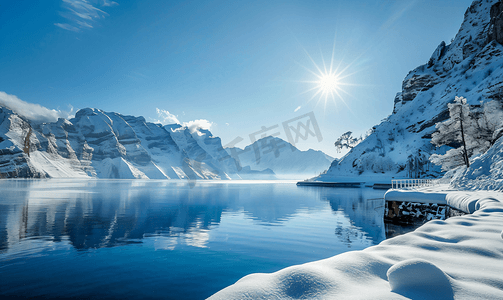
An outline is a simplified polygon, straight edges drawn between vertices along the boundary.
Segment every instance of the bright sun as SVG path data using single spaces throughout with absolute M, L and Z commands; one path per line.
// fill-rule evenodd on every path
M 318 84 L 319 82 L 319 88 L 323 94 L 330 94 L 332 95 L 337 91 L 339 82 L 338 81 L 338 77 L 334 74 L 323 74 L 320 78 Z
M 305 69 L 315 76 L 315 80 L 311 81 L 302 81 L 312 85 L 313 86 L 303 93 L 315 92 L 308 101 L 309 102 L 317 97 L 317 106 L 321 101 L 326 108 L 328 102 L 331 101 L 337 106 L 338 101 L 342 102 L 345 106 L 349 108 L 344 98 L 344 95 L 351 96 L 345 89 L 346 86 L 350 86 L 355 85 L 347 82 L 347 78 L 355 73 L 348 74 L 348 70 L 352 64 L 344 64 L 341 59 L 337 64 L 334 58 L 335 58 L 335 41 L 330 62 L 327 66 L 322 55 L 322 65 L 318 65 L 305 49 L 304 50 L 314 66 L 314 70 L 308 68 L 302 65 Z

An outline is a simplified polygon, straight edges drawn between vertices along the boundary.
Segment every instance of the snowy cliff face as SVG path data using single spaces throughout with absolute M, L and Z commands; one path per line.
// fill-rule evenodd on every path
M 0 178 L 23 177 L 34 177 L 36 178 L 45 177 L 45 173 L 40 172 L 28 163 L 28 159 L 27 153 L 32 149 L 36 149 L 39 145 L 38 141 L 31 133 L 31 127 L 25 120 L 14 114 L 9 109 L 0 107 Z
M 456 96 L 464 96 L 475 111 L 480 103 L 492 100 L 503 101 L 503 45 L 503 4 L 498 0 L 477 0 L 466 11 L 460 30 L 449 45 L 442 41 L 427 63 L 411 71 L 404 79 L 401 92 L 395 96 L 393 113 L 380 124 L 375 127 L 373 133 L 339 161 L 334 161 L 327 173 L 316 179 L 329 180 L 335 177 L 352 175 L 361 176 L 376 174 L 385 174 L 398 177 L 414 177 L 435 176 L 440 174 L 440 168 L 430 164 L 428 158 L 433 153 L 444 154 L 448 147 L 436 148 L 430 143 L 432 134 L 435 130 L 435 124 L 449 118 L 447 104 L 453 102 Z
M 256 141 L 244 149 L 234 148 L 228 148 L 226 151 L 238 161 L 241 167 L 259 171 L 270 169 L 281 179 L 296 179 L 315 176 L 327 170 L 333 160 L 334 159 L 321 151 L 317 151 L 310 149 L 307 151 L 301 151 L 287 142 L 279 138 L 269 136 Z
M 23 177 L 86 177 L 131 179 L 136 178 L 167 179 L 173 178 L 188 179 L 222 179 L 241 178 L 237 174 L 235 161 L 229 157 L 222 159 L 222 153 L 227 156 L 223 149 L 219 138 L 214 138 L 208 130 L 202 130 L 191 133 L 188 128 L 175 124 L 171 128 L 147 122 L 143 117 L 126 116 L 90 108 L 79 110 L 72 120 L 60 119 L 56 122 L 39 124 L 29 122 L 9 109 L 0 107 L 0 178 Z

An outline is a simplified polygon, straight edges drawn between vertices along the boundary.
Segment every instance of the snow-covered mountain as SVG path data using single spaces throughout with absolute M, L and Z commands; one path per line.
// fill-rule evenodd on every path
M 237 148 L 226 148 L 227 152 L 243 167 L 248 167 L 252 170 L 260 171 L 268 169 L 272 170 L 280 179 L 296 179 L 315 176 L 327 170 L 334 158 L 327 155 L 321 151 L 312 150 L 302 151 L 289 143 L 277 137 L 268 136 L 254 142 L 243 149 Z
M 73 119 L 68 120 L 60 118 L 57 122 L 47 123 L 35 123 L 5 107 L 0 107 L 0 178 L 27 177 L 62 177 L 137 178 L 166 179 L 172 178 L 189 179 L 240 179 L 237 164 L 224 150 L 218 137 L 214 137 L 208 130 L 192 129 L 179 125 L 163 126 L 147 122 L 143 117 L 126 116 L 90 108 L 79 110 Z
M 275 138 L 261 140 L 243 150 L 237 149 L 241 154 L 236 156 L 224 149 L 220 138 L 213 135 L 209 130 L 173 124 L 164 126 L 148 122 L 142 117 L 127 116 L 112 112 L 105 112 L 99 109 L 88 108 L 79 110 L 74 117 L 68 120 L 60 118 L 55 122 L 34 122 L 6 107 L 0 107 L 0 178 L 14 178 L 18 177 L 33 178 L 58 177 L 87 178 L 113 178 L 132 179 L 136 178 L 153 179 L 279 179 L 273 170 L 278 170 L 281 179 L 293 174 L 313 176 L 327 169 L 333 159 L 320 151 L 300 151 L 283 140 Z M 264 142 L 274 143 L 277 152 L 267 153 Z M 260 161 L 256 160 L 255 153 L 252 148 L 256 146 L 263 153 Z
M 446 120 L 449 116 L 447 104 L 453 102 L 456 96 L 464 96 L 475 111 L 481 103 L 493 100 L 503 101 L 503 3 L 499 0 L 478 0 L 473 2 L 466 12 L 460 30 L 450 44 L 441 42 L 427 63 L 411 71 L 404 79 L 401 91 L 395 96 L 393 113 L 381 123 L 373 128 L 373 133 L 353 149 L 339 161 L 334 161 L 327 173 L 314 179 L 319 180 L 332 180 L 336 178 L 361 177 L 377 175 L 393 177 L 415 177 L 436 176 L 441 173 L 440 167 L 431 164 L 428 159 L 432 153 L 443 154 L 450 147 L 446 146 L 437 149 L 430 142 L 436 123 Z

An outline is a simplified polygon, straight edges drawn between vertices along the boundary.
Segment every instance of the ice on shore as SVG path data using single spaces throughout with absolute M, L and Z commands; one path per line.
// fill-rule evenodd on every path
M 255 274 L 249 275 L 214 295 L 209 299 L 477 299 L 503 299 L 503 194 L 498 192 L 455 192 L 445 193 L 447 199 L 475 210 L 471 215 L 450 218 L 445 221 L 435 220 L 427 223 L 413 232 L 384 241 L 378 245 L 359 251 L 348 252 L 323 260 L 287 268 L 271 274 Z

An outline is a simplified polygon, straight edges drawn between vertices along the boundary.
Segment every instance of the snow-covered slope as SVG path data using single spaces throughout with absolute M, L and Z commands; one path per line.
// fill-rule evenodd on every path
M 499 138 L 496 142 L 487 152 L 480 156 L 473 159 L 469 168 L 461 167 L 446 174 L 446 178 L 452 176 L 450 184 L 457 189 L 470 190 L 503 190 L 503 138 Z
M 380 124 L 375 127 L 372 134 L 353 149 L 339 161 L 334 161 L 327 173 L 315 178 L 319 180 L 331 180 L 351 176 L 365 176 L 377 174 L 399 177 L 420 177 L 440 175 L 440 167 L 430 164 L 428 159 L 432 153 L 444 154 L 448 146 L 437 149 L 430 143 L 432 133 L 435 129 L 435 124 L 448 118 L 447 103 L 453 102 L 456 95 L 465 97 L 474 110 L 482 102 L 493 100 L 502 101 L 503 97 L 503 39 L 503 4 L 497 0 L 479 0 L 473 2 L 466 12 L 460 30 L 449 45 L 441 42 L 427 63 L 411 71 L 404 79 L 401 92 L 396 95 L 393 113 Z
M 207 173 L 206 176 L 210 178 L 215 175 L 228 179 L 234 179 L 239 178 L 235 161 L 231 158 L 227 157 L 227 153 L 223 149 L 220 138 L 213 136 L 209 130 L 201 129 L 197 129 L 191 130 L 178 124 L 172 124 L 164 127 L 167 132 L 169 132 L 174 141 L 179 148 L 182 149 L 189 159 L 196 165 L 203 165 L 212 173 Z
M 193 132 L 179 125 L 165 127 L 145 121 L 144 117 L 125 116 L 96 109 L 88 108 L 80 110 L 76 113 L 75 118 L 68 120 L 60 118 L 57 122 L 40 124 L 31 122 L 7 108 L 0 107 L 0 177 L 6 178 L 17 177 L 86 177 L 131 179 L 136 178 L 164 179 L 168 178 L 195 179 L 222 179 L 241 178 L 237 173 L 236 163 L 224 150 L 219 139 L 212 136 L 211 132 L 197 129 Z
M 234 148 L 226 148 L 227 152 L 239 162 L 241 167 L 245 167 L 249 166 L 251 170 L 260 170 L 271 169 L 279 178 L 286 179 L 292 178 L 296 179 L 315 176 L 328 169 L 331 163 L 334 159 L 320 151 L 310 149 L 307 151 L 301 151 L 289 143 L 277 137 L 268 136 L 256 141 L 244 149 Z

